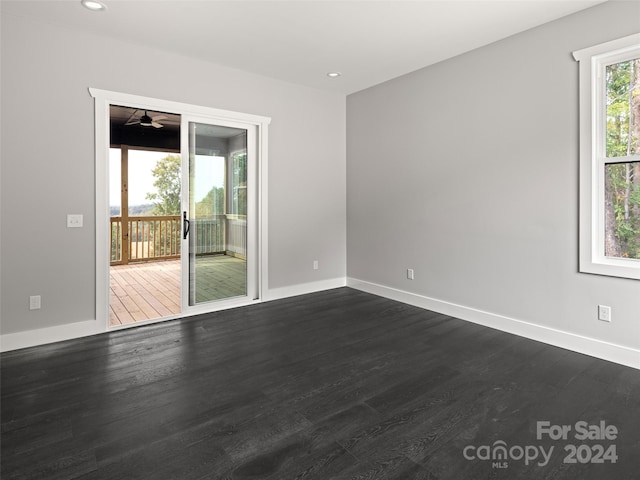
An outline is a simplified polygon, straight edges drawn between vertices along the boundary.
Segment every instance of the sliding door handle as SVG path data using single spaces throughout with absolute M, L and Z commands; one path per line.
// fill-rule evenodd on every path
M 190 222 L 187 218 L 187 213 L 185 210 L 183 213 L 183 239 L 187 239 L 187 237 L 189 233 L 190 227 Z

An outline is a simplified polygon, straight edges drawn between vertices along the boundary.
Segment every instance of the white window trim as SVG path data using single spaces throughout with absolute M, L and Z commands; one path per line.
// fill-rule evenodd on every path
M 635 279 L 640 279 L 640 260 L 608 257 L 604 256 L 604 172 L 605 156 L 604 147 L 606 143 L 604 136 L 606 131 L 601 114 L 605 100 L 603 73 L 605 66 L 637 57 L 640 50 L 640 33 L 573 52 L 573 57 L 579 62 L 580 118 L 580 187 L 579 272 Z M 620 161 L 640 161 L 640 154 L 632 157 L 620 158 Z

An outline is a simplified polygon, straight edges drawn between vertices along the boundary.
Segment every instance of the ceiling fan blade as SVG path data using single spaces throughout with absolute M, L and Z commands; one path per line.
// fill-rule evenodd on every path
M 152 121 L 156 122 L 160 120 L 161 120 L 169 118 L 165 115 L 160 115 L 151 117 L 152 119 Z
M 132 120 L 124 124 L 125 126 L 139 124 L 140 122 L 140 120 Z
M 163 126 L 163 125 L 154 121 L 150 124 L 154 127 L 157 128 L 162 128 Z

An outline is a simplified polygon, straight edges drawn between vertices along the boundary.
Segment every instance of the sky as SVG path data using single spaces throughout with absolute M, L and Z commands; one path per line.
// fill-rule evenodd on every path
M 132 206 L 153 203 L 145 198 L 147 193 L 155 192 L 154 181 L 152 171 L 158 161 L 168 155 L 166 152 L 155 152 L 129 149 L 129 205 Z M 196 156 L 196 180 L 194 184 L 196 201 L 200 200 L 215 186 L 219 187 L 223 186 L 224 170 L 222 161 L 223 157 Z M 110 149 L 110 165 L 109 200 L 110 206 L 120 206 L 120 149 Z

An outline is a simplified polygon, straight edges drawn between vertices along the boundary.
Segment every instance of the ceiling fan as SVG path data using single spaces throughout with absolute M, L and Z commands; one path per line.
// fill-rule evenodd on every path
M 139 124 L 144 127 L 152 126 L 156 128 L 161 128 L 164 126 L 158 121 L 169 118 L 165 115 L 160 115 L 152 117 L 149 116 L 145 109 L 145 114 L 136 119 L 134 118 L 138 110 L 136 110 L 131 116 L 125 125 L 132 125 Z

